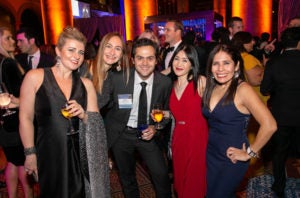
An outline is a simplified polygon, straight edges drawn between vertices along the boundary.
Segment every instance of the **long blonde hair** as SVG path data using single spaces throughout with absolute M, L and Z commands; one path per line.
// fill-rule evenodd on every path
M 11 58 L 15 60 L 14 53 L 15 52 L 9 52 L 3 48 L 2 43 L 2 37 L 4 33 L 4 31 L 8 31 L 11 32 L 11 29 L 9 27 L 5 27 L 3 26 L 1 27 L 0 28 L 0 54 L 6 58 Z M 16 60 L 16 62 L 17 66 L 22 75 L 25 73 L 24 69 L 21 67 L 19 63 L 18 64 Z
M 121 40 L 122 44 L 122 55 L 120 60 L 115 64 L 114 65 L 120 64 L 122 70 L 126 76 L 126 83 L 128 82 L 129 76 L 129 63 L 128 58 L 126 54 L 126 45 L 122 36 L 117 32 L 113 32 L 106 34 L 101 41 L 97 54 L 97 55 L 93 63 L 93 75 L 92 73 L 93 78 L 93 82 L 94 86 L 98 93 L 102 94 L 103 84 L 104 81 L 106 77 L 107 73 L 104 62 L 103 58 L 105 46 L 112 37 L 117 37 Z
M 0 28 L 0 54 L 1 54 L 5 57 L 13 58 L 14 60 L 14 56 L 13 53 L 10 53 L 3 48 L 2 43 L 2 37 L 4 33 L 4 31 L 8 31 L 11 32 L 11 29 L 7 27 L 3 27 L 5 26 L 1 27 Z

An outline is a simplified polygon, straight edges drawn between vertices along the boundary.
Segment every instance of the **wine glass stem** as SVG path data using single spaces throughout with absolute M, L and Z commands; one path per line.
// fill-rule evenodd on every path
M 70 133 L 74 133 L 75 131 L 73 127 L 73 122 L 72 124 L 71 118 L 67 119 L 69 120 L 70 129 Z

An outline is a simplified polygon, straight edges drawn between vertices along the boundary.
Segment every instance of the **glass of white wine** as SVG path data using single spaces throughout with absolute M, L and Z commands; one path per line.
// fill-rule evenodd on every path
M 69 125 L 69 132 L 66 134 L 69 135 L 76 134 L 76 132 L 73 126 L 71 118 L 74 116 L 67 110 L 68 104 L 69 103 L 65 103 L 65 104 L 61 109 L 61 114 L 62 114 L 64 118 L 68 119 Z
M 160 104 L 154 104 L 153 109 L 153 114 L 154 120 L 156 123 L 155 128 L 158 129 L 158 130 L 163 128 L 163 126 L 159 123 L 162 121 L 163 117 L 162 105 Z
M 6 110 L 4 114 L 1 116 L 7 116 L 15 113 L 17 111 L 11 111 L 8 107 L 11 102 L 11 98 L 4 83 L 2 83 L 4 82 L 0 83 L 0 107 L 5 109 Z

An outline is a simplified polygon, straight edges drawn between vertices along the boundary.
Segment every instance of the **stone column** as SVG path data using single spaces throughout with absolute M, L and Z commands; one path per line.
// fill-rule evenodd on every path
M 253 35 L 260 36 L 261 33 L 264 32 L 272 33 L 272 0 L 263 0 L 265 1 L 257 0 L 250 0 L 252 1 L 244 0 L 232 0 L 232 16 L 238 16 L 242 18 L 244 23 L 244 30 L 247 31 L 251 32 Z
M 73 25 L 73 18 L 72 11 L 71 0 L 41 0 L 41 6 L 43 25 L 45 41 L 45 44 L 56 44 L 58 37 L 59 33 L 68 25 Z
M 124 13 L 125 17 L 126 35 L 126 39 L 128 40 L 132 40 L 137 36 L 144 31 L 144 18 L 147 16 L 157 15 L 158 14 L 158 10 L 157 1 L 155 0 L 121 0 L 119 1 L 124 1 Z

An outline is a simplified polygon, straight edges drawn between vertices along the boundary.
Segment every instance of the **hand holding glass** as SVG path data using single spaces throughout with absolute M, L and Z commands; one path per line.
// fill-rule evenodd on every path
M 68 105 L 68 103 L 66 103 L 61 109 L 61 113 L 63 116 L 64 117 L 67 119 L 68 119 L 69 123 L 69 132 L 66 134 L 70 135 L 75 134 L 75 132 L 72 122 L 71 118 L 74 116 L 70 113 L 69 112 L 67 109 Z
M 158 129 L 158 130 L 163 128 L 163 126 L 159 123 L 162 121 L 163 117 L 162 105 L 160 104 L 155 104 L 153 107 L 153 114 L 154 120 L 156 123 L 155 128 Z
M 137 137 L 138 139 L 142 140 L 143 131 L 148 128 L 148 125 L 146 124 L 142 124 L 138 126 Z
M 1 116 L 7 116 L 12 114 L 16 112 L 14 111 L 10 111 L 8 107 L 11 101 L 11 98 L 4 83 L 1 83 L 0 86 L 0 104 L 1 108 L 4 108 L 6 110 L 4 114 Z

